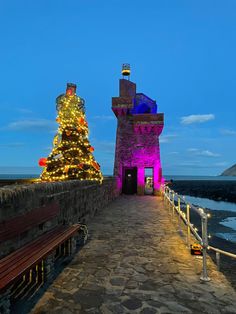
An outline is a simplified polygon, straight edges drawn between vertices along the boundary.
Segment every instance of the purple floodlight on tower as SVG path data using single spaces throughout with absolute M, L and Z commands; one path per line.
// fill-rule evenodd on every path
M 119 186 L 124 193 L 144 195 L 145 191 L 145 168 L 152 168 L 153 178 L 153 194 L 158 195 L 162 179 L 162 172 L 160 154 L 159 137 L 162 131 L 164 124 L 164 113 L 157 113 L 157 105 L 155 101 L 142 93 L 136 93 L 136 84 L 124 78 L 119 81 L 119 97 L 112 97 L 112 109 L 116 116 L 118 121 L 117 129 L 114 174 L 117 177 Z M 124 69 L 123 64 L 122 73 Z M 130 66 L 129 73 L 130 75 Z

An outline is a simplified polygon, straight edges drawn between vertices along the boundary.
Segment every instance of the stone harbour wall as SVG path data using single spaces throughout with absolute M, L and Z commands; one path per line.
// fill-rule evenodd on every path
M 72 224 L 80 222 L 85 223 L 94 216 L 95 213 L 106 206 L 118 196 L 120 192 L 117 186 L 115 177 L 106 177 L 101 185 L 92 181 L 82 181 L 76 180 L 63 182 L 41 183 L 14 185 L 10 185 L 0 188 L 0 224 L 18 216 L 24 215 L 35 209 L 54 202 L 58 202 L 60 210 L 56 217 L 25 232 L 16 238 L 0 243 L 0 258 L 8 254 L 12 251 L 37 237 L 47 231 L 58 225 L 65 224 Z

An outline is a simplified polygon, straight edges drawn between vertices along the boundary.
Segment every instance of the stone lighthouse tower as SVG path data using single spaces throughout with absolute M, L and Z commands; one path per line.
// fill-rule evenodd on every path
M 152 172 L 152 180 L 153 194 L 158 195 L 162 179 L 162 172 L 160 156 L 160 152 L 159 137 L 162 131 L 164 123 L 164 113 L 157 113 L 157 106 L 156 102 L 144 94 L 136 92 L 136 84 L 129 80 L 130 72 L 130 68 L 129 64 L 123 64 L 122 72 L 123 77 L 119 82 L 119 97 L 112 97 L 112 109 L 117 118 L 118 122 L 117 126 L 114 174 L 117 178 L 119 187 L 122 189 L 123 193 L 130 194 L 136 194 L 143 195 L 145 192 L 145 184 L 147 184 L 145 177 L 146 168 Z

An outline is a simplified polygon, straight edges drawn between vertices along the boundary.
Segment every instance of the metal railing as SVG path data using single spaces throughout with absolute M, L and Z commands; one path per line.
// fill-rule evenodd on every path
M 208 249 L 211 250 L 215 251 L 216 255 L 216 261 L 218 270 L 220 270 L 220 254 L 236 259 L 236 254 L 235 254 L 219 249 L 212 246 L 208 246 Z
M 172 209 L 172 217 L 174 217 L 175 211 L 178 215 L 178 225 L 181 230 L 181 218 L 187 228 L 187 242 L 189 247 L 191 234 L 199 241 L 202 247 L 203 258 L 202 259 L 202 274 L 200 278 L 202 281 L 206 282 L 210 280 L 208 276 L 207 269 L 207 249 L 215 251 L 216 255 L 216 262 L 218 270 L 220 270 L 220 254 L 236 259 L 236 254 L 231 253 L 208 245 L 208 236 L 207 227 L 208 219 L 209 215 L 205 213 L 204 209 L 197 207 L 186 201 L 183 197 L 179 196 L 176 192 L 172 190 L 167 186 L 163 186 L 162 189 L 164 200 L 169 203 L 169 208 Z M 190 218 L 190 210 L 192 210 L 200 216 L 201 222 L 201 236 L 200 236 L 196 227 L 191 223 Z M 181 204 L 185 204 L 185 213 L 181 208 Z

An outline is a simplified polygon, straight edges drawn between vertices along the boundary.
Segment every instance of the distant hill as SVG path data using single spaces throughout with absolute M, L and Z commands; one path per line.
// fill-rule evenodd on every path
M 221 175 L 222 176 L 236 176 L 236 164 L 231 167 L 225 170 Z

